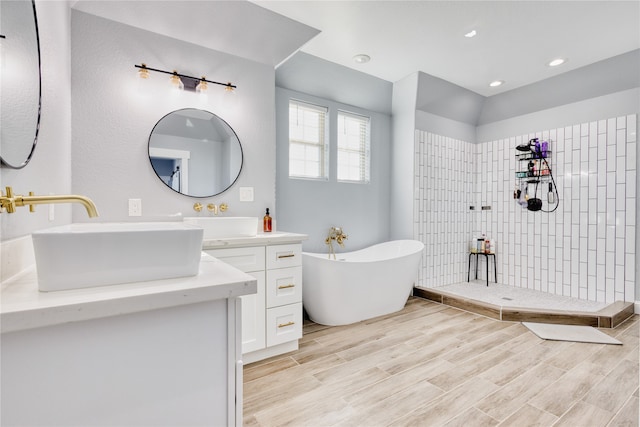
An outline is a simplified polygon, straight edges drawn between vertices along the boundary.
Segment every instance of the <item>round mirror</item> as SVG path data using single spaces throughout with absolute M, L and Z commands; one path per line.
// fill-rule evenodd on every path
M 24 167 L 30 160 L 35 149 L 40 121 L 41 97 L 40 47 L 35 2 L 1 0 L 0 6 L 0 160 L 3 165 L 17 169 Z
M 149 138 L 149 156 L 151 164 L 156 174 L 168 187 L 181 194 L 194 197 L 211 197 L 223 192 L 233 185 L 240 173 L 243 161 L 243 154 L 240 142 L 235 132 L 224 120 L 209 112 L 197 109 L 182 109 L 170 113 L 160 119 L 154 127 Z

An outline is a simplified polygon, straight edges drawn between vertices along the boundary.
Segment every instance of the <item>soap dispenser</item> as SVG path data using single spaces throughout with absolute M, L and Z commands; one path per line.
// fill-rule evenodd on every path
M 270 215 L 269 214 L 269 208 L 266 208 L 266 213 L 263 219 L 263 231 L 266 232 L 271 232 L 272 230 L 272 219 Z

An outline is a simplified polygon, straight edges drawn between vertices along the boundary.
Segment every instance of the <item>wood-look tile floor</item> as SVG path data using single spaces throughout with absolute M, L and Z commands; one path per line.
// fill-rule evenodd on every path
M 584 427 L 613 426 L 639 426 L 639 316 L 635 315 L 616 328 L 601 330 L 623 342 L 623 346 L 550 341 L 540 339 L 519 323 L 503 322 L 413 297 L 402 311 L 348 326 L 328 327 L 307 322 L 298 351 L 244 366 L 244 426 L 561 426 Z

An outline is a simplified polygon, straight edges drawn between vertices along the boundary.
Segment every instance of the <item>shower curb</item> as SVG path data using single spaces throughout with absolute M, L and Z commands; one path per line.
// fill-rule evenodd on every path
M 634 314 L 634 303 L 617 301 L 596 312 L 572 311 L 502 306 L 492 304 L 468 298 L 432 288 L 413 287 L 413 296 L 425 299 L 502 321 L 520 322 L 524 321 L 529 322 L 576 325 L 581 325 L 602 328 L 614 328 Z

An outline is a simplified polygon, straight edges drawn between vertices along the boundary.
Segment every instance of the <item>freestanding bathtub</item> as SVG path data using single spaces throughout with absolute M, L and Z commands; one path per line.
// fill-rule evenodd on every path
M 347 253 L 336 254 L 337 260 L 329 259 L 327 254 L 320 254 L 303 252 L 303 305 L 312 321 L 320 324 L 334 326 L 349 324 L 401 310 L 409 297 L 416 279 L 424 245 L 422 242 L 413 240 L 397 240 L 374 245 L 364 249 Z

